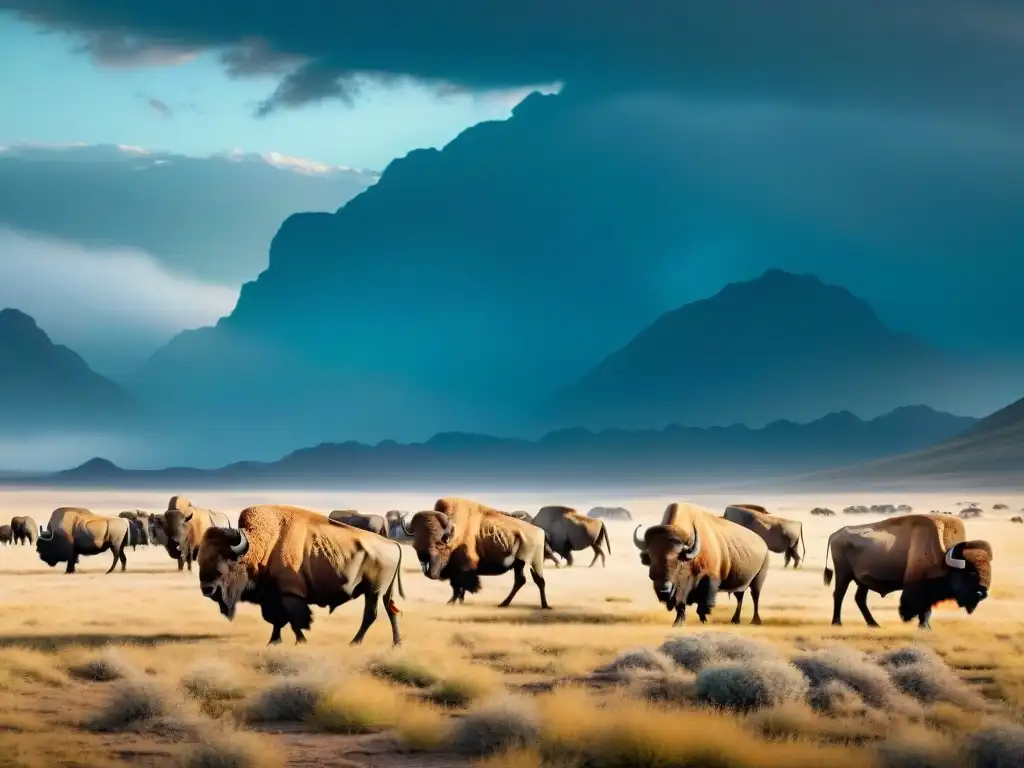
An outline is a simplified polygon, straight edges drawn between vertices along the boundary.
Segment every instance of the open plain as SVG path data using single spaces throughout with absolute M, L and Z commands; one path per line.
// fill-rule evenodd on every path
M 574 568 L 545 567 L 552 611 L 540 611 L 536 587 L 529 581 L 507 610 L 496 607 L 511 587 L 512 576 L 484 578 L 482 591 L 448 607 L 449 586 L 423 577 L 412 548 L 405 546 L 402 576 L 406 598 L 398 599 L 403 647 L 391 649 L 388 622 L 381 615 L 360 647 L 348 646 L 361 615 L 361 601 L 329 613 L 316 607 L 307 645 L 295 646 L 287 629 L 281 646 L 266 648 L 269 629 L 256 606 L 243 604 L 231 623 L 200 593 L 197 573 L 180 572 L 162 547 L 129 549 L 127 571 L 106 575 L 110 554 L 84 558 L 73 576 L 41 563 L 32 547 L 0 546 L 0 765 L 27 768 L 120 765 L 255 768 L 282 766 L 487 766 L 491 768 L 708 766 L 736 768 L 894 766 L 999 768 L 1024 763 L 1024 526 L 1010 521 L 1024 506 L 1024 496 L 866 495 L 595 498 L 466 491 L 462 494 L 501 509 L 535 511 L 544 504 L 563 502 L 585 512 L 595 505 L 627 507 L 635 522 L 608 522 L 612 551 L 606 566 L 589 568 L 590 552 L 578 552 Z M 956 509 L 965 499 L 979 504 L 985 514 L 966 523 L 969 538 L 989 540 L 994 550 L 991 594 L 971 617 L 952 604 L 937 607 L 929 633 L 898 620 L 898 594 L 867 599 L 882 628 L 866 628 L 849 591 L 840 628 L 831 627 L 831 590 L 821 581 L 827 536 L 843 526 L 880 518 L 841 513 L 848 504 L 910 504 L 916 512 Z M 728 624 L 736 603 L 722 595 L 709 625 L 701 627 L 693 611 L 681 628 L 657 602 L 631 540 L 635 524 L 655 525 L 670 500 L 692 501 L 720 514 L 728 503 L 756 503 L 803 523 L 807 557 L 800 570 L 782 569 L 782 555 L 774 555 L 761 602 L 762 626 L 749 626 L 753 608 L 747 598 L 739 626 Z M 174 490 L 160 491 L 75 490 L 0 492 L 0 518 L 30 514 L 42 525 L 59 505 L 83 506 L 103 515 L 138 508 L 160 513 Z M 251 503 L 290 503 L 321 511 L 345 508 L 369 512 L 430 509 L 436 494 L 191 493 L 194 503 L 232 516 Z M 834 517 L 810 516 L 813 507 L 833 508 Z

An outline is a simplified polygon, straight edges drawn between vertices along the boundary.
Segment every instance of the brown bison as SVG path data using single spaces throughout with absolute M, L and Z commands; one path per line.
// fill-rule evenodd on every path
M 13 533 L 10 525 L 0 525 L 0 544 L 8 545 L 12 543 L 13 539 Z
M 129 525 L 129 543 L 134 552 L 138 546 L 149 546 L 150 542 L 147 521 L 145 518 L 126 518 Z
M 987 541 L 967 541 L 963 522 L 955 516 L 914 514 L 868 524 L 842 527 L 828 538 L 824 582 L 827 587 L 835 575 L 833 625 L 841 626 L 841 607 L 850 583 L 857 583 L 855 601 L 869 627 L 879 626 L 868 609 L 866 600 L 869 590 L 884 596 L 902 589 L 899 607 L 899 616 L 905 623 L 916 617 L 921 628 L 928 628 L 933 605 L 952 598 L 970 614 L 987 595 L 991 585 L 992 549 Z M 831 554 L 834 570 L 826 565 Z
M 589 547 L 593 549 L 594 555 L 589 567 L 593 566 L 599 557 L 604 568 L 606 557 L 602 543 L 611 554 L 610 543 L 604 521 L 579 514 L 576 510 L 561 506 L 545 506 L 539 510 L 531 523 L 545 531 L 547 542 L 554 554 L 561 555 L 569 566 L 573 565 L 573 551 L 580 551 Z
M 62 507 L 52 511 L 47 528 L 40 532 L 35 548 L 42 561 L 53 567 L 59 562 L 67 562 L 66 573 L 74 573 L 79 557 L 99 554 L 108 550 L 113 553 L 113 561 L 106 574 L 111 573 L 120 560 L 122 573 L 126 568 L 125 550 L 129 542 L 129 520 L 98 515 L 86 509 Z
M 415 514 L 405 532 L 410 535 L 424 574 L 432 580 L 448 579 L 454 589 L 450 604 L 463 599 L 466 590 L 474 593 L 480 590 L 480 576 L 501 575 L 513 569 L 514 581 L 513 588 L 499 607 L 507 607 L 526 582 L 525 569 L 529 566 L 531 575 L 540 592 L 541 609 L 549 609 L 543 572 L 544 557 L 551 552 L 542 529 L 471 500 L 448 497 L 436 500 L 434 510 Z
M 647 529 L 642 540 L 637 535 L 641 525 L 634 532 L 634 544 L 640 552 L 641 562 L 649 567 L 649 573 L 657 598 L 667 609 L 677 611 L 674 626 L 685 620 L 686 604 L 696 604 L 699 618 L 705 624 L 720 591 L 735 594 L 737 606 L 731 622 L 739 624 L 744 592 L 750 590 L 754 607 L 753 624 L 760 624 L 759 599 L 768 571 L 770 553 L 762 537 L 747 529 L 696 505 L 673 503 L 666 508 L 661 524 Z
M 834 516 L 835 514 L 834 510 L 824 507 L 816 507 L 811 510 L 810 514 L 814 516 Z
M 723 517 L 748 529 L 759 535 L 765 542 L 771 552 L 784 554 L 784 569 L 792 560 L 794 569 L 799 566 L 806 553 L 803 536 L 802 523 L 769 514 L 765 508 L 755 505 L 744 504 L 727 506 Z M 802 551 L 798 554 L 798 544 Z
M 341 524 L 310 510 L 289 506 L 255 506 L 241 511 L 237 530 L 213 526 L 205 529 L 198 553 L 201 594 L 218 604 L 221 614 L 232 621 L 239 601 L 260 605 L 263 619 L 272 625 L 270 644 L 280 643 L 283 626 L 290 625 L 298 643 L 306 642 L 302 630 L 309 630 L 313 619 L 309 605 L 328 607 L 331 613 L 338 607 L 362 595 L 365 599 L 362 622 L 351 644 L 359 644 L 377 617 L 378 601 L 382 602 L 390 620 L 394 646 L 401 642 L 397 618 L 399 611 L 393 599 L 395 584 L 404 599 L 401 577 L 402 546 L 372 533 Z
M 1011 518 L 1010 517 L 1010 522 L 1013 523 L 1024 523 L 1024 517 L 1020 516 L 1015 516 Z
M 215 526 L 230 528 L 231 524 L 227 516 L 222 513 L 194 507 L 189 499 L 183 496 L 177 495 L 170 498 L 167 509 L 159 519 L 165 541 L 164 545 L 171 558 L 177 560 L 179 572 L 187 565 L 188 571 L 192 571 L 192 563 L 198 556 L 199 544 L 206 529 Z
M 388 539 L 388 525 L 385 516 L 373 514 L 362 514 L 354 510 L 335 510 L 328 515 L 331 520 L 375 533 Z
M 11 519 L 10 528 L 13 542 L 20 545 L 25 544 L 34 545 L 38 537 L 39 531 L 37 523 L 32 517 L 24 516 L 16 516 Z

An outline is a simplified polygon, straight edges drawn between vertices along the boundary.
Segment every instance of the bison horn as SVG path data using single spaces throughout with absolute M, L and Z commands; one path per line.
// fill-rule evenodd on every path
M 239 558 L 246 554 L 249 548 L 249 541 L 243 529 L 239 528 L 236 529 L 238 536 L 238 542 L 230 547 L 232 554 L 237 558 Z
M 635 544 L 636 548 L 642 552 L 646 550 L 646 547 L 643 539 L 638 537 L 637 533 L 642 526 L 638 525 L 635 530 L 633 536 L 634 546 Z
M 406 517 L 400 515 L 399 519 L 402 529 L 406 536 L 410 537 L 414 536 L 406 521 Z
M 681 554 L 682 558 L 687 561 L 691 561 L 696 558 L 700 551 L 701 545 L 698 530 L 694 524 L 693 540 L 691 546 Z
M 950 567 L 958 569 L 965 569 L 966 565 L 966 561 L 964 559 L 955 557 L 954 552 L 956 545 L 953 546 L 945 553 L 945 562 Z
M 189 514 L 183 517 L 183 522 L 186 523 L 190 522 L 194 514 L 194 513 L 190 512 Z
M 53 531 L 42 528 L 39 532 L 39 538 L 50 540 L 53 536 Z

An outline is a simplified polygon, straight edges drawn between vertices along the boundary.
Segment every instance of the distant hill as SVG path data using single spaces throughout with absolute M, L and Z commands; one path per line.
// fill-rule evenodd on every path
M 933 446 L 905 454 L 845 467 L 811 473 L 799 480 L 805 485 L 862 487 L 866 486 L 899 488 L 910 485 L 918 487 L 943 487 L 953 489 L 980 488 L 1024 490 L 1024 397 L 979 421 L 967 430 Z
M 134 413 L 134 406 L 128 395 L 117 385 L 93 371 L 83 359 L 67 347 L 55 344 L 30 316 L 16 309 L 1 309 L 0 314 L 0 434 L 15 434 L 51 430 L 65 433 L 78 428 L 110 428 Z
M 554 432 L 535 442 L 462 433 L 440 433 L 424 443 L 400 444 L 389 440 L 373 446 L 355 442 L 324 444 L 294 452 L 274 463 L 242 462 L 211 470 L 184 468 L 133 472 L 97 458 L 71 470 L 34 478 L 38 483 L 70 485 L 160 485 L 170 483 L 210 486 L 237 484 L 264 486 L 304 485 L 358 487 L 432 482 L 545 484 L 616 485 L 628 486 L 752 478 L 831 467 L 934 444 L 969 429 L 977 421 L 919 406 L 902 408 L 867 422 L 847 412 L 835 413 L 805 425 L 781 420 L 759 430 L 740 426 L 704 429 L 673 426 L 657 431 L 608 430 L 597 434 L 581 428 Z
M 842 287 L 827 285 L 813 275 L 798 275 L 772 268 L 755 280 L 729 284 L 713 296 L 666 313 L 581 378 L 546 401 L 541 409 L 547 421 L 577 423 L 592 428 L 650 428 L 673 420 L 700 425 L 738 421 L 750 424 L 764 424 L 765 415 L 802 421 L 824 412 L 847 410 L 868 414 L 883 413 L 908 402 L 944 402 L 959 368 L 955 360 L 912 337 L 892 331 L 880 321 L 870 306 Z

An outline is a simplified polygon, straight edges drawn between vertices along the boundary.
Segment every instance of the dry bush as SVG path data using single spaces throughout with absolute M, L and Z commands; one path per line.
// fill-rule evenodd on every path
M 812 708 L 822 713 L 833 716 L 863 716 L 868 712 L 869 708 L 859 693 L 845 683 L 837 679 L 831 679 L 811 687 L 807 699 Z
M 924 647 L 913 646 L 882 654 L 877 661 L 887 670 L 891 679 L 900 691 L 926 704 L 944 701 L 963 707 L 983 707 L 983 702 L 949 667 L 941 657 L 931 649 Z
M 296 676 L 301 674 L 307 666 L 298 659 L 281 650 L 265 650 L 259 653 L 253 666 L 255 671 L 274 676 Z
M 87 729 L 95 731 L 118 731 L 131 729 L 149 724 L 158 719 L 164 719 L 175 713 L 177 706 L 166 690 L 154 680 L 142 677 L 132 677 L 117 682 L 111 689 L 106 702 L 102 708 L 86 721 Z
M 451 732 L 451 748 L 461 754 L 481 756 L 504 750 L 536 746 L 540 737 L 540 721 L 531 703 L 527 700 L 506 694 L 491 699 L 458 720 Z
M 284 679 L 276 681 L 256 694 L 247 706 L 247 718 L 253 722 L 277 722 L 302 721 L 312 716 L 321 700 L 327 695 L 328 681 L 305 677 L 288 676 Z
M 390 727 L 396 722 L 405 704 L 403 696 L 395 689 L 375 679 L 357 676 L 351 676 L 334 685 L 316 701 L 313 711 L 304 719 L 319 730 L 335 733 L 366 733 Z
M 597 674 L 628 678 L 631 673 L 642 672 L 652 672 L 666 674 L 674 671 L 673 659 L 655 648 L 644 647 L 628 651 L 620 655 L 608 664 L 596 670 Z
M 751 728 L 771 740 L 794 740 L 859 744 L 875 741 L 884 736 L 891 727 L 891 723 L 886 715 L 877 710 L 864 710 L 863 716 L 847 717 L 825 716 L 799 701 L 789 701 L 774 707 L 753 712 L 746 718 L 746 722 Z
M 241 670 L 227 662 L 211 659 L 202 661 L 192 667 L 181 680 L 181 686 L 189 696 L 201 701 L 223 701 L 243 698 L 245 694 Z
M 820 691 L 814 690 L 829 683 L 837 682 L 856 693 L 867 705 L 875 708 L 899 711 L 905 715 L 914 713 L 913 703 L 900 695 L 887 673 L 860 652 L 848 647 L 832 647 L 794 658 L 791 663 L 803 672 L 812 686 L 811 703 L 821 703 Z M 832 686 L 833 691 L 842 690 Z
M 475 667 L 459 672 L 446 675 L 425 694 L 430 701 L 448 707 L 465 707 L 476 701 L 495 693 L 496 689 L 503 686 L 502 677 L 487 669 Z
M 268 739 L 252 732 L 240 730 L 223 723 L 218 729 L 204 728 L 198 742 L 188 746 L 182 755 L 181 763 L 184 768 L 278 768 L 287 762 L 275 744 Z
M 924 731 L 916 731 L 910 732 L 902 728 L 900 734 L 882 743 L 878 750 L 878 768 L 957 768 L 956 749 L 937 733 Z
M 1024 728 L 1014 725 L 987 728 L 970 736 L 965 746 L 963 760 L 960 764 L 970 768 L 1018 768 L 1024 764 Z
M 511 749 L 480 759 L 473 764 L 473 768 L 556 768 L 555 764 L 546 759 L 535 749 Z
M 371 674 L 399 684 L 417 688 L 428 688 L 437 683 L 439 678 L 436 672 L 421 661 L 408 655 L 403 654 L 398 656 L 392 656 L 374 661 L 369 668 Z
M 450 739 L 450 720 L 435 708 L 426 706 L 408 708 L 400 718 L 395 728 L 395 734 L 407 748 L 417 751 L 439 750 Z
M 778 648 L 768 642 L 722 632 L 704 632 L 697 634 L 667 639 L 658 650 L 672 659 L 674 663 L 692 672 L 697 672 L 706 665 L 714 663 L 763 661 L 777 660 L 781 657 Z
M 804 700 L 809 688 L 806 677 L 791 665 L 781 661 L 750 660 L 744 663 L 733 663 L 703 667 L 696 677 L 696 692 L 699 700 L 714 707 L 739 711 L 750 711 L 774 706 L 790 700 Z
M 636 677 L 632 682 L 629 689 L 631 695 L 648 701 L 671 705 L 689 705 L 696 701 L 698 696 L 695 677 L 691 675 L 677 672 L 663 675 L 647 675 Z
M 112 645 L 104 648 L 98 653 L 80 663 L 74 664 L 69 667 L 69 674 L 78 679 L 93 682 L 110 682 L 124 679 L 137 674 L 136 670 L 125 657 L 123 650 Z

